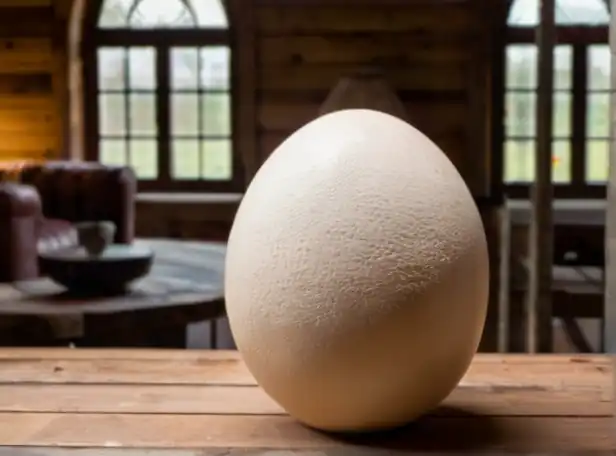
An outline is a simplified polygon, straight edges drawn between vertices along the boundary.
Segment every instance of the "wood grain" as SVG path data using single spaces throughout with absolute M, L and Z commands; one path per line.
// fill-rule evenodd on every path
M 261 91 L 281 91 L 285 90 L 312 91 L 329 91 L 340 78 L 356 71 L 356 64 L 305 64 L 301 65 L 265 65 L 259 67 L 259 87 Z M 434 91 L 459 91 L 465 89 L 467 81 L 467 69 L 464 63 L 457 64 L 448 62 L 444 63 L 435 62 L 430 64 L 413 66 L 395 65 L 386 67 L 385 72 L 388 81 L 399 91 L 415 91 L 419 90 Z
M 37 73 L 44 72 L 51 73 L 53 69 L 54 59 L 51 40 L 46 38 L 19 38 L 17 39 L 3 40 L 0 43 L 0 61 L 3 63 L 0 69 L 0 73 L 17 74 Z
M 427 42 L 418 42 L 414 40 L 401 40 L 399 36 L 392 34 L 380 34 L 373 36 L 355 35 L 329 36 L 304 36 L 262 37 L 259 43 L 259 54 L 262 64 L 290 64 L 299 62 L 313 64 L 365 64 L 369 63 L 384 64 L 395 62 L 402 65 L 407 64 L 417 65 L 438 62 L 451 62 L 455 64 L 469 60 L 470 56 L 464 43 L 451 38 L 446 44 Z
M 339 5 L 332 6 L 322 5 L 317 8 L 302 8 L 263 6 L 258 9 L 258 28 L 262 35 L 294 34 L 319 35 L 342 33 L 373 33 L 377 32 L 399 33 L 426 32 L 436 37 L 440 33 L 468 35 L 473 29 L 474 21 L 471 9 L 464 3 L 445 6 L 434 1 L 433 5 L 426 4 L 409 7 L 378 7 L 374 5 L 355 5 L 351 8 Z M 449 16 L 447 21 L 442 20 L 443 8 Z
M 52 6 L 53 0 L 0 0 L 0 8 L 11 7 L 22 7 L 26 8 L 31 7 L 48 7 Z
M 386 450 L 399 450 L 412 454 L 435 451 L 439 454 L 537 452 L 556 452 L 568 454 L 614 450 L 611 409 L 612 393 L 610 389 L 611 368 L 608 357 L 530 356 L 478 355 L 460 385 L 438 409 L 411 426 L 391 433 L 350 437 L 332 436 L 307 429 L 291 418 L 260 389 L 235 351 L 33 349 L 0 349 L 0 446 L 36 447 L 31 454 L 24 448 L 12 454 L 24 456 L 55 456 L 53 448 L 72 449 L 68 454 L 94 456 L 88 449 L 116 456 L 143 456 L 138 450 L 148 449 L 161 456 L 190 455 L 189 450 L 200 448 L 201 454 L 270 454 L 261 452 L 285 449 L 285 454 L 309 455 L 305 451 L 344 456 L 344 450 L 372 456 Z

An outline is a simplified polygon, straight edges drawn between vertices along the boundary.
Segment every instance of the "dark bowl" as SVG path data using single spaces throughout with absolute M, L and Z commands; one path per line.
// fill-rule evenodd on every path
M 117 244 L 109 246 L 100 256 L 91 256 L 81 247 L 66 249 L 39 254 L 39 262 L 42 273 L 48 276 L 54 281 L 63 286 L 69 291 L 74 293 L 92 295 L 104 295 L 124 293 L 132 282 L 148 274 L 151 268 L 154 256 L 153 252 L 144 246 L 126 245 Z

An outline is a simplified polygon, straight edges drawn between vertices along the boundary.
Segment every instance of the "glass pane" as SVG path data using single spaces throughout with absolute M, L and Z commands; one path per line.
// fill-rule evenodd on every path
M 504 170 L 504 181 L 507 183 L 526 183 L 534 180 L 535 172 L 535 165 L 534 160 L 536 149 L 535 141 L 531 140 L 510 140 L 505 143 Z M 553 167 L 552 174 L 554 183 L 566 183 L 571 181 L 571 163 L 570 140 L 558 140 L 553 142 L 553 159 L 552 163 Z
M 554 105 L 553 120 L 553 136 L 558 137 L 567 137 L 571 136 L 571 124 L 572 120 L 571 111 L 572 97 L 571 93 L 565 92 L 554 93 L 553 101 Z
M 169 27 L 182 28 L 195 26 L 213 28 L 226 28 L 228 23 L 224 7 L 221 0 L 194 0 L 189 3 L 193 11 L 186 7 L 182 0 L 142 0 L 130 19 L 130 25 L 136 28 Z M 109 28 L 127 27 L 127 20 L 130 9 L 134 4 L 136 0 L 105 0 L 99 19 L 99 27 Z
M 591 90 L 609 90 L 611 87 L 610 77 L 611 71 L 611 59 L 609 47 L 608 45 L 590 45 L 588 51 L 589 55 L 588 70 L 588 85 Z
M 174 140 L 172 146 L 171 169 L 171 175 L 173 179 L 184 180 L 196 180 L 200 178 L 200 157 L 199 140 Z
M 106 165 L 110 165 L 125 166 L 127 163 L 127 154 L 126 143 L 124 140 L 106 139 L 101 139 L 99 142 L 99 161 Z
M 120 90 L 124 89 L 125 64 L 124 66 L 125 56 L 125 49 L 109 47 L 110 48 L 98 48 L 98 86 L 100 91 L 109 90 Z
M 522 89 L 534 89 L 537 85 L 537 48 L 533 45 L 507 45 L 506 68 L 506 87 L 511 89 L 515 88 Z
M 197 14 L 199 26 L 201 27 L 214 28 L 228 28 L 228 21 L 223 1 L 219 0 L 198 0 L 193 2 L 194 7 Z
M 536 100 L 536 93 L 514 93 L 506 94 L 506 114 L 505 118 L 506 128 L 506 136 L 511 137 L 533 137 L 536 133 L 536 122 L 535 124 L 536 112 L 535 106 Z
M 199 83 L 199 63 L 198 65 L 199 54 L 197 48 L 172 48 L 170 54 L 170 60 L 171 84 L 174 89 L 188 89 L 197 90 Z
M 199 136 L 199 98 L 197 94 L 178 94 L 176 93 L 171 95 L 172 98 L 171 103 L 172 114 L 171 119 L 171 126 L 172 136 Z
M 130 134 L 136 136 L 156 136 L 156 111 L 155 94 L 133 94 L 130 95 Z
M 572 47 L 569 45 L 557 45 L 554 50 L 554 88 L 557 90 L 568 89 L 572 89 Z
M 506 141 L 504 149 L 504 181 L 507 183 L 524 183 L 532 181 L 534 177 L 534 165 L 535 141 Z
M 101 135 L 106 136 L 124 136 L 126 133 L 126 123 L 125 96 L 122 94 L 99 94 L 99 130 Z
M 201 70 L 200 75 L 201 85 L 204 89 L 217 90 L 230 90 L 230 51 L 228 47 L 222 46 L 214 46 L 201 49 Z
M 197 19 L 182 0 L 142 0 L 129 18 L 130 26 L 136 28 L 194 28 L 197 24 Z
M 558 140 L 553 142 L 553 157 L 552 164 L 553 168 L 552 170 L 553 182 L 558 183 L 568 183 L 571 179 L 571 144 L 569 140 Z
M 157 152 L 157 140 L 140 140 L 131 140 L 130 143 L 129 163 L 134 169 L 136 174 L 139 179 L 155 179 L 158 175 Z
M 202 178 L 209 180 L 228 180 L 232 178 L 232 153 L 231 140 L 204 140 L 203 145 Z
M 609 15 L 604 0 L 556 0 L 555 19 L 557 24 L 568 25 L 607 25 L 609 22 Z M 538 25 L 539 19 L 539 0 L 514 0 L 509 13 L 508 24 L 515 26 L 533 26 Z
M 102 28 L 112 28 L 125 27 L 127 24 L 126 17 L 127 19 L 127 12 L 134 0 L 104 0 L 98 22 L 98 26 Z
M 587 95 L 587 137 L 594 137 L 605 138 L 609 137 L 610 127 L 609 116 L 610 108 L 609 110 L 610 95 L 607 93 L 592 93 Z
M 608 140 L 591 140 L 586 142 L 586 164 L 585 177 L 587 182 L 603 184 L 608 180 L 609 168 L 609 146 L 610 144 Z
M 202 116 L 203 124 L 202 133 L 207 136 L 231 136 L 231 117 L 230 94 L 226 93 L 211 93 L 203 95 L 203 102 L 202 106 L 203 112 Z
M 157 88 L 156 77 L 155 52 L 153 48 L 145 47 L 131 47 L 129 50 L 129 77 L 130 88 L 135 89 L 141 89 L 152 90 Z

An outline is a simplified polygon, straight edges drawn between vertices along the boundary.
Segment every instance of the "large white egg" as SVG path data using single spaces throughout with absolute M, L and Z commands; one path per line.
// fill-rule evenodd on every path
M 480 216 L 466 184 L 445 154 L 421 132 L 396 117 L 370 110 L 345 110 L 322 116 L 295 132 L 271 154 L 253 179 L 238 210 L 229 239 L 225 275 L 226 305 L 233 335 L 246 364 L 260 386 L 292 416 L 310 426 L 324 430 L 341 431 L 375 430 L 407 423 L 438 405 L 455 387 L 467 369 L 477 349 L 486 316 L 488 296 L 488 260 L 486 240 Z

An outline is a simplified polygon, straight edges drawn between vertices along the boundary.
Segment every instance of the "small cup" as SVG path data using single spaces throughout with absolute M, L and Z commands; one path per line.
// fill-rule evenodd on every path
M 100 256 L 113 241 L 116 231 L 116 227 L 114 223 L 110 221 L 98 221 L 94 222 L 87 222 L 77 223 L 75 227 L 77 231 L 79 245 L 83 247 L 90 256 Z

